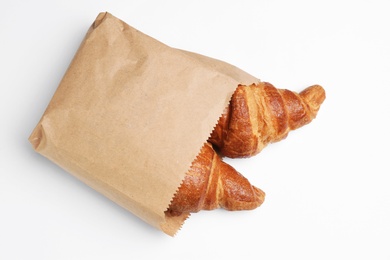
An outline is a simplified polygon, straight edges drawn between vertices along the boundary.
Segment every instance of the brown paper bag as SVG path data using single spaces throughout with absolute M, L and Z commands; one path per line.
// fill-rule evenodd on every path
M 196 54 L 172 48 L 140 32 L 108 13 L 100 13 L 87 33 L 39 123 L 34 130 L 29 139 L 35 150 L 143 220 L 170 235 L 174 235 L 189 215 L 185 215 L 175 218 L 166 218 L 164 213 L 191 164 L 212 131 L 238 84 L 250 84 L 260 81 L 235 67 L 226 63 Z

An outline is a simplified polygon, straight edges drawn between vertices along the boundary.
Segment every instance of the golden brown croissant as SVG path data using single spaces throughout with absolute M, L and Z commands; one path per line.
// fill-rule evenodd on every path
M 261 190 L 251 185 L 248 180 L 233 168 L 233 167 L 222 161 L 218 154 L 214 150 L 210 144 L 206 143 L 202 148 L 200 153 L 193 163 L 177 193 L 175 195 L 166 213 L 172 216 L 179 215 L 184 212 L 197 212 L 201 210 L 210 210 L 218 208 L 223 208 L 229 210 L 249 210 L 260 206 L 263 202 L 266 194 Z
M 260 152 L 264 147 L 270 143 L 279 141 L 287 137 L 289 131 L 296 129 L 310 122 L 315 118 L 320 107 L 325 98 L 325 91 L 321 86 L 315 85 L 307 88 L 298 94 L 298 93 L 283 89 L 278 89 L 266 82 L 262 82 L 256 85 L 254 84 L 248 86 L 240 85 L 232 96 L 231 102 L 228 108 L 222 116 L 211 135 L 209 140 L 220 154 L 231 158 L 252 156 Z

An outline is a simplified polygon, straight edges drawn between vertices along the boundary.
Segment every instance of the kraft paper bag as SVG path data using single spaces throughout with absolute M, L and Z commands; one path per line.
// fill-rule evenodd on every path
M 131 212 L 146 222 L 172 236 L 178 231 L 188 216 L 184 214 L 178 217 L 166 217 L 164 213 L 193 161 L 208 138 L 231 97 L 238 84 L 250 84 L 259 82 L 258 79 L 227 63 L 197 54 L 172 48 L 133 28 L 109 13 L 105 12 L 99 14 L 88 31 L 43 115 L 29 139 L 34 149 L 85 183 Z

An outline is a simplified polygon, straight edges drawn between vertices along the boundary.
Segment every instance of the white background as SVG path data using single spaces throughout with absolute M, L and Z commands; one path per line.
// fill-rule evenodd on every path
M 390 193 L 389 138 L 390 38 L 390 9 L 388 1 L 277 1 L 103 1 L 35 1 L 1 0 L 0 5 L 0 111 L 1 115 L 0 176 L 0 259 L 224 259 L 354 259 L 390 259 Z M 41 116 L 87 30 L 100 11 L 108 11 L 141 31 L 171 46 L 199 53 L 226 61 L 277 87 L 298 91 L 312 84 L 320 84 L 326 89 L 327 97 L 316 119 L 310 124 L 291 133 L 287 139 L 269 146 L 255 157 L 243 160 L 226 160 L 268 194 L 265 203 L 255 211 L 240 212 L 212 211 L 193 214 L 174 239 L 156 230 L 85 185 L 34 151 L 27 140 Z

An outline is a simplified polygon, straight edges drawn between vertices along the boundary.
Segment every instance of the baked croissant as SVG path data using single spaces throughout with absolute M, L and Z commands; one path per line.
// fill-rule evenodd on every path
M 223 208 L 227 210 L 250 210 L 259 207 L 263 202 L 266 194 L 261 190 L 251 185 L 249 181 L 232 167 L 228 164 L 222 161 L 218 154 L 214 150 L 210 143 L 206 143 L 202 148 L 199 155 L 194 161 L 191 167 L 174 197 L 166 213 L 167 215 L 176 216 L 182 213 L 193 213 L 202 210 L 210 210 L 218 208 Z
M 325 98 L 325 91 L 321 86 L 315 85 L 307 88 L 298 94 L 289 90 L 276 88 L 271 84 L 266 82 L 262 82 L 256 85 L 254 84 L 248 86 L 240 85 L 233 95 L 229 106 L 218 122 L 208 141 L 212 143 L 217 151 L 223 156 L 234 158 L 252 156 L 258 153 L 266 146 L 270 143 L 279 141 L 287 137 L 289 131 L 296 129 L 311 122 L 316 116 L 321 104 Z

